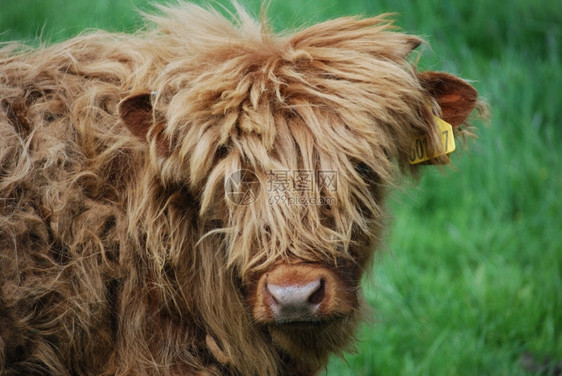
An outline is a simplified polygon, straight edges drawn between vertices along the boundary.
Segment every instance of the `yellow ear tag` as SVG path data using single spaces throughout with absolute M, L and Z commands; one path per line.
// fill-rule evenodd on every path
M 427 151 L 427 142 L 426 135 L 424 134 L 418 136 L 412 141 L 409 159 L 409 164 L 418 164 L 439 156 L 449 154 L 455 150 L 455 143 L 452 125 L 442 119 L 435 116 L 434 118 L 440 132 L 442 141 L 442 146 L 441 150 L 437 150 Z

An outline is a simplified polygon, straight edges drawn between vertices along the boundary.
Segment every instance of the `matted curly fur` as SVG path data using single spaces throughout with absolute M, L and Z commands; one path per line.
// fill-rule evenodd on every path
M 134 35 L 94 32 L 52 46 L 33 49 L 8 45 L 0 53 L 0 375 L 309 375 L 325 367 L 329 355 L 350 348 L 354 330 L 363 315 L 359 280 L 370 263 L 384 224 L 383 193 L 401 173 L 415 173 L 418 167 L 407 164 L 412 138 L 425 133 L 430 148 L 437 148 L 441 139 L 432 115 L 442 116 L 458 130 L 478 102 L 473 87 L 451 75 L 433 72 L 419 73 L 405 58 L 422 40 L 394 30 L 386 17 L 337 19 L 283 35 L 272 34 L 265 21 L 256 22 L 239 7 L 234 23 L 215 11 L 184 3 L 160 7 L 161 15 L 146 16 L 155 25 Z M 251 205 L 240 205 L 226 198 L 225 180 L 240 169 L 250 171 L 249 178 L 264 183 L 272 171 L 337 171 L 337 189 L 319 188 L 299 193 L 300 197 L 331 199 L 325 205 L 294 205 L 273 203 L 268 199 L 281 188 L 264 190 Z

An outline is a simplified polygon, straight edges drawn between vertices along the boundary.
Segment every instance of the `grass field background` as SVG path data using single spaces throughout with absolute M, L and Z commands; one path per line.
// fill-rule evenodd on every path
M 324 374 L 331 375 L 538 375 L 541 363 L 549 358 L 555 363 L 562 360 L 562 76 L 562 14 L 559 1 L 489 0 L 408 1 L 404 0 L 329 0 L 323 1 L 271 0 L 269 15 L 276 30 L 291 28 L 349 14 L 373 15 L 383 12 L 396 12 L 397 24 L 408 32 L 424 36 L 432 46 L 423 53 L 419 66 L 425 69 L 448 71 L 470 79 L 491 106 L 490 124 L 477 123 L 479 138 L 469 144 L 469 151 L 453 153 L 453 167 L 444 174 L 429 168 L 417 186 L 411 184 L 393 195 L 391 204 L 394 219 L 387 243 L 372 273 L 365 282 L 367 300 L 374 309 L 373 323 L 363 326 L 356 354 L 347 354 L 344 359 L 334 357 Z M 0 0 L 0 40 L 24 39 L 36 44 L 38 40 L 52 42 L 73 36 L 86 28 L 99 27 L 115 31 L 132 31 L 141 24 L 135 9 L 150 9 L 146 1 L 126 1 Z M 260 13 L 260 2 L 239 0 L 256 14 Z

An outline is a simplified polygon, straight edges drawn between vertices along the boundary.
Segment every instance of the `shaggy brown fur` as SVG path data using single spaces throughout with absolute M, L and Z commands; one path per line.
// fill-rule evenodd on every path
M 412 138 L 425 133 L 430 148 L 437 148 L 440 138 L 432 114 L 442 116 L 458 128 L 477 104 L 476 93 L 469 84 L 450 75 L 432 72 L 419 74 L 405 59 L 421 40 L 395 31 L 385 17 L 336 19 L 289 34 L 275 35 L 240 9 L 234 24 L 214 11 L 187 4 L 161 8 L 162 16 L 147 16 L 156 26 L 134 35 L 94 32 L 53 46 L 36 49 L 8 46 L 0 54 L 0 375 L 312 375 L 325 366 L 329 354 L 348 349 L 362 309 L 359 282 L 377 244 L 384 222 L 384 187 L 394 184 L 399 172 L 416 172 L 407 162 Z M 226 198 L 225 180 L 241 168 L 252 172 L 248 178 L 265 182 L 272 171 L 337 171 L 337 189 L 320 188 L 298 193 L 300 198 L 330 200 L 324 205 L 297 205 L 274 203 L 268 200 L 282 188 L 263 189 L 251 205 L 239 205 Z M 314 313 L 296 318 L 275 312 L 277 291 L 304 291 L 302 286 L 313 286 Z

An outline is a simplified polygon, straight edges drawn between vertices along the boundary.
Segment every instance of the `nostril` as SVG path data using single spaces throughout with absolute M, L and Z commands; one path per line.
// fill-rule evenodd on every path
M 325 283 L 324 279 L 320 279 L 319 282 L 320 282 L 318 288 L 314 291 L 312 293 L 309 297 L 308 300 L 309 303 L 315 305 L 319 304 L 324 300 L 325 292 Z
M 263 293 L 265 301 L 269 306 L 271 306 L 279 304 L 273 292 L 272 292 L 270 287 L 271 285 L 266 283 L 263 289 Z

